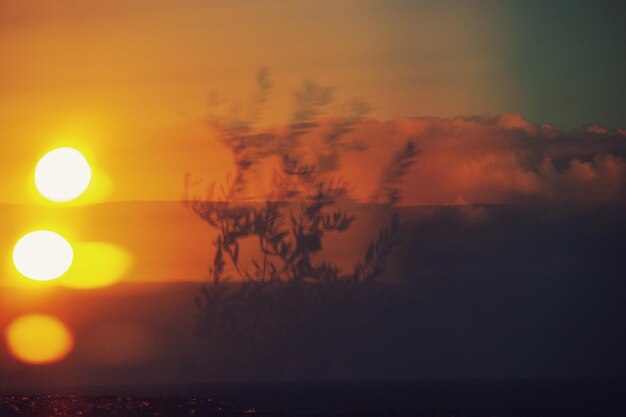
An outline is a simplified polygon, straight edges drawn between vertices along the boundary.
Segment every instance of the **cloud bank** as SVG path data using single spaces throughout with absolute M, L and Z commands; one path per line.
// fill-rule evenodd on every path
M 405 177 L 401 189 L 402 205 L 509 204 L 552 203 L 579 206 L 626 203 L 626 131 L 622 129 L 609 131 L 597 125 L 588 125 L 579 130 L 563 131 L 549 125 L 534 125 L 518 115 L 504 114 L 496 116 L 461 116 L 453 118 L 420 117 L 410 118 L 399 118 L 386 122 L 368 120 L 356 123 L 333 144 L 353 151 L 342 152 L 335 174 L 350 183 L 353 196 L 360 201 L 366 201 L 375 193 L 385 169 L 398 151 L 410 140 L 416 145 L 418 155 Z M 324 119 L 300 138 L 304 155 L 312 163 L 320 164 L 321 158 L 328 158 L 328 139 L 336 129 L 337 120 Z

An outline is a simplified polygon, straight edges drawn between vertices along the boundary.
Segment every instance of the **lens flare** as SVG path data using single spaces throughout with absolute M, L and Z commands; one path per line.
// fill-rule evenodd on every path
M 54 363 L 62 360 L 73 350 L 74 342 L 72 334 L 60 320 L 47 315 L 34 314 L 21 317 L 10 323 L 5 332 L 6 341 L 11 355 L 21 362 L 38 365 Z
M 74 245 L 75 257 L 71 269 L 64 276 L 59 279 L 59 284 L 73 288 L 98 288 L 112 285 L 120 281 L 128 271 L 132 265 L 132 257 L 127 251 L 116 245 L 103 242 L 76 242 Z
M 13 261 L 16 268 L 20 273 L 28 278 L 39 281 L 45 281 L 57 278 L 64 274 L 72 265 L 73 257 L 73 250 L 68 241 L 55 232 L 44 230 L 29 233 L 25 235 L 16 243 L 13 253 Z
M 86 158 L 80 152 L 75 149 L 67 147 L 63 147 L 51 151 L 42 157 L 38 163 L 35 170 L 35 185 L 40 194 L 46 198 L 55 202 L 66 202 L 74 199 L 80 196 L 87 188 L 91 180 L 92 172 L 91 168 Z

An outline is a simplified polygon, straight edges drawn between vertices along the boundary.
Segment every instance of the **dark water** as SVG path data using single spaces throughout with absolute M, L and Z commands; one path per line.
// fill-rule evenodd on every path
M 293 411 L 314 410 L 322 411 L 353 410 L 451 409 L 578 409 L 599 410 L 603 409 L 626 410 L 626 380 L 475 380 L 471 381 L 406 381 L 384 382 L 325 382 L 242 384 L 186 387 L 186 392 L 209 393 L 222 401 L 253 404 L 259 408 L 275 408 Z
M 209 398 L 244 409 L 253 408 L 259 412 L 282 412 L 286 415 L 415 415 L 530 415 L 564 416 L 569 415 L 598 415 L 617 416 L 626 415 L 626 379 L 526 379 L 522 380 L 408 381 L 354 382 L 288 382 L 224 384 L 199 384 L 160 386 L 90 387 L 47 390 L 46 394 L 104 395 L 145 397 L 174 396 L 185 398 Z M 45 390 L 29 390 L 33 394 Z

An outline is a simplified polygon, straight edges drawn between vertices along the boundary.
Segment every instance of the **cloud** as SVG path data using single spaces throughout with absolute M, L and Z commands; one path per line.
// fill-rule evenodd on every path
M 406 141 L 413 140 L 419 151 L 415 165 L 411 167 L 402 187 L 404 205 L 479 204 L 511 204 L 540 202 L 581 205 L 626 203 L 626 136 L 622 130 L 609 131 L 597 125 L 589 125 L 584 130 L 562 131 L 548 125 L 534 125 L 518 115 L 503 114 L 498 116 L 461 116 L 453 118 L 420 117 L 414 118 L 399 118 L 387 122 L 365 121 L 355 126 L 345 137 L 345 142 L 358 141 L 366 145 L 367 151 L 343 155 L 341 175 L 352 184 L 355 197 L 363 200 L 373 193 L 385 164 Z M 315 143 L 313 137 L 323 132 L 321 128 L 311 133 L 307 143 Z

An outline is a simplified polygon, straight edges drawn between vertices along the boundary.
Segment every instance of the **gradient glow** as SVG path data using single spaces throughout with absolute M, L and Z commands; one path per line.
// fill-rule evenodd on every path
M 119 246 L 110 243 L 102 242 L 80 242 L 75 244 L 75 259 L 71 269 L 60 280 L 60 284 L 68 287 L 80 289 L 93 288 L 99 288 L 112 285 L 120 281 L 128 272 L 132 264 L 132 256 L 125 250 Z
M 38 314 L 33 314 L 20 317 L 12 322 L 6 329 L 5 336 L 9 351 L 13 357 L 24 363 L 38 365 L 48 364 L 60 361 L 70 353 L 74 345 L 74 339 L 68 328 L 59 320 L 51 316 Z

